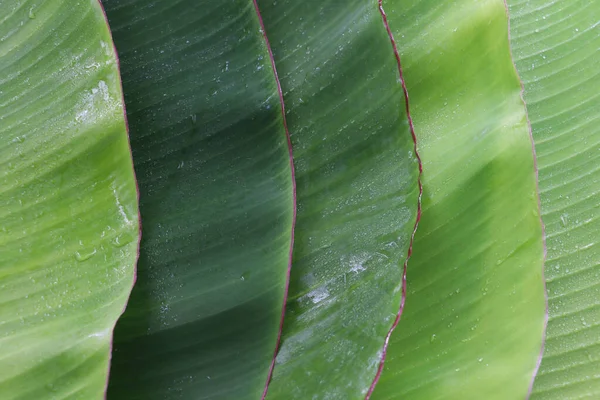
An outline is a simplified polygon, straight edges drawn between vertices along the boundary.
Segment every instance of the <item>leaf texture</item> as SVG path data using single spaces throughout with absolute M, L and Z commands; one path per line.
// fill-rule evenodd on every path
M 368 388 L 379 362 L 384 338 L 397 313 L 402 294 L 402 268 L 416 216 L 418 189 L 416 179 L 418 170 L 392 54 L 374 2 L 361 0 L 343 6 L 334 2 L 307 2 L 299 5 L 245 1 L 218 3 L 204 1 L 154 2 L 145 6 L 138 1 L 107 1 L 107 11 L 122 60 L 122 71 L 132 134 L 133 153 L 139 178 L 144 228 L 138 282 L 128 310 L 118 326 L 109 398 L 138 398 L 231 399 L 256 398 L 264 388 L 275 345 L 287 271 L 293 214 L 293 185 L 276 81 L 264 35 L 269 40 L 280 80 L 296 170 L 298 210 L 289 301 L 280 349 L 267 398 L 361 398 Z M 293 18 L 280 20 L 282 7 L 296 10 Z M 340 388 L 339 378 L 350 384 Z
M 405 1 L 389 0 L 382 3 L 399 50 L 410 101 L 411 112 L 423 165 L 423 214 L 415 239 L 413 254 L 408 266 L 406 307 L 399 324 L 391 337 L 383 372 L 371 399 L 509 399 L 526 397 L 539 356 L 545 323 L 545 296 L 542 276 L 543 260 L 543 236 L 538 207 L 533 153 L 519 84 L 510 55 L 505 12 L 502 0 L 445 2 L 422 0 Z
M 544 357 L 533 388 L 532 399 L 600 399 L 600 246 L 597 239 L 600 224 L 597 194 L 600 189 L 600 175 L 597 168 L 599 155 L 600 131 L 598 120 L 600 105 L 600 85 L 598 78 L 600 59 L 600 3 L 585 1 L 555 2 L 537 0 L 528 2 L 508 1 L 511 20 L 511 44 L 520 76 L 523 81 L 538 159 L 543 218 L 548 233 L 548 257 L 546 268 L 549 303 L 549 319 Z
M 127 310 L 117 326 L 108 399 L 255 399 L 261 397 L 277 340 L 289 260 L 294 204 L 290 157 L 275 80 L 252 1 L 164 1 L 108 0 L 104 3 L 120 56 L 134 161 L 139 181 L 143 233 L 137 283 Z
M 58 0 L 41 1 L 0 1 L 0 245 L 0 395 L 3 400 L 76 399 L 103 399 L 108 374 L 113 326 L 122 312 L 132 287 L 138 247 L 138 220 L 137 195 L 127 135 L 117 63 L 110 34 L 98 1 L 75 2 Z
M 374 0 L 334 1 L 304 1 L 280 0 L 276 2 L 257 0 L 272 47 L 284 95 L 296 169 L 298 210 L 288 304 L 284 321 L 281 346 L 266 399 L 363 399 L 379 366 L 385 337 L 397 315 L 403 294 L 403 266 L 415 224 L 419 191 L 417 181 L 418 167 L 393 53 L 389 51 L 389 40 L 382 23 Z

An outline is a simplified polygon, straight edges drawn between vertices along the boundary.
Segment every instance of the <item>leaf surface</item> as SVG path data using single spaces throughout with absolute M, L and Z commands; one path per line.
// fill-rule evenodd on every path
M 533 153 L 519 84 L 510 55 L 505 11 L 501 0 L 442 2 L 431 0 L 388 0 L 383 2 L 401 57 L 420 154 L 423 161 L 423 214 L 415 239 L 413 254 L 408 266 L 406 306 L 399 324 L 391 337 L 383 372 L 371 399 L 516 399 L 526 397 L 540 352 L 545 319 L 545 301 L 542 275 L 543 259 L 543 238 L 538 207 Z
M 257 1 L 272 48 L 284 95 L 296 169 L 298 210 L 288 303 L 283 329 L 281 346 L 266 399 L 346 399 L 363 399 L 377 370 L 385 337 L 398 312 L 402 296 L 403 266 L 416 218 L 418 198 L 418 170 L 394 57 L 374 0 Z
M 508 1 L 511 20 L 511 43 L 520 75 L 522 79 L 538 157 L 542 214 L 548 236 L 548 257 L 546 268 L 549 308 L 549 318 L 544 356 L 534 385 L 532 399 L 559 399 L 600 398 L 600 284 L 600 246 L 597 241 L 600 224 L 597 194 L 600 189 L 600 176 L 598 169 L 600 142 L 600 127 L 598 120 L 600 105 L 600 83 L 598 79 L 600 60 L 600 3 L 585 1 L 555 2 L 537 0 L 528 2 Z
M 0 396 L 3 400 L 20 399 L 103 399 L 109 366 L 112 330 L 125 305 L 133 283 L 138 244 L 138 221 L 137 196 L 124 116 L 119 75 L 111 37 L 99 3 L 95 1 L 78 2 L 50 0 L 44 2 L 0 1 L 0 248 Z
M 418 187 L 416 183 L 417 169 L 388 38 L 379 21 L 375 2 L 360 0 L 343 6 L 334 2 L 309 2 L 298 5 L 257 2 L 261 13 L 257 14 L 252 1 L 216 2 L 154 2 L 147 6 L 135 1 L 108 1 L 107 10 L 121 56 L 124 85 L 132 130 L 132 148 L 139 177 L 144 227 L 138 285 L 118 330 L 109 398 L 223 398 L 256 398 L 264 385 L 275 344 L 287 267 L 293 209 L 291 172 L 276 87 L 258 16 L 263 17 L 282 85 L 297 172 L 298 219 L 291 291 L 281 350 L 268 397 L 283 398 L 361 398 L 377 368 L 384 338 L 397 313 L 401 295 L 403 263 L 416 216 Z M 295 8 L 295 17 L 280 20 L 280 11 Z M 340 378 L 349 385 L 339 388 Z
M 136 286 L 125 314 L 117 326 L 108 399 L 260 399 L 274 353 L 281 314 L 289 260 L 294 203 L 289 153 L 274 76 L 252 1 L 240 0 L 221 2 L 203 0 L 163 1 L 109 0 L 104 3 L 120 56 L 134 161 L 139 180 L 143 235 Z

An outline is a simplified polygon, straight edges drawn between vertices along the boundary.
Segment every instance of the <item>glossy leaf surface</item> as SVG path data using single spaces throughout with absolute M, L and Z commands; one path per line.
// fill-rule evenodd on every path
M 403 266 L 416 217 L 418 191 L 417 178 L 418 170 L 393 53 L 374 0 L 339 1 L 335 0 L 276 1 L 258 1 L 259 6 L 271 44 L 284 95 L 296 169 L 298 210 L 289 297 L 281 345 L 267 399 L 363 399 L 379 365 L 384 339 L 398 312 L 401 299 Z
M 273 352 L 287 266 L 293 205 L 288 154 L 273 75 L 252 1 L 239 1 L 218 5 L 211 2 L 156 2 L 145 8 L 135 1 L 107 2 L 107 10 L 122 59 L 124 84 L 132 131 L 132 145 L 139 176 L 144 227 L 139 277 L 129 310 L 119 325 L 109 398 L 256 398 L 266 380 L 266 371 Z M 295 277 L 285 334 L 269 396 L 353 396 L 367 389 L 378 364 L 384 337 L 397 312 L 401 293 L 402 267 L 417 208 L 416 164 L 389 44 L 372 1 L 359 1 L 345 7 L 333 3 L 305 4 L 295 20 L 295 34 L 278 24 L 276 11 L 259 2 L 280 75 L 286 100 L 298 181 L 299 208 L 293 269 Z M 324 35 L 339 33 L 349 22 L 356 23 L 356 32 L 340 33 L 338 42 L 327 42 Z M 320 43 L 302 35 L 304 22 L 318 28 Z M 298 46 L 305 48 L 285 64 L 283 54 Z M 353 384 L 339 390 L 336 378 L 342 378 Z M 318 373 L 329 373 L 329 384 L 319 383 Z M 286 383 L 278 378 L 287 372 L 294 376 Z M 337 13 L 339 18 L 332 27 L 330 18 Z M 300 341 L 299 329 L 309 343 Z
M 117 327 L 108 399 L 260 399 L 275 348 L 287 274 L 293 214 L 293 203 L 290 161 L 274 77 L 252 1 L 152 1 L 112 0 L 104 2 L 120 57 L 134 160 L 139 182 L 143 231 L 137 283 L 127 310 Z
M 520 98 L 520 85 L 510 56 L 504 5 L 500 0 L 443 2 L 428 0 L 387 0 L 383 4 L 400 51 L 424 173 L 423 215 L 415 239 L 413 255 L 408 265 L 406 306 L 399 324 L 392 335 L 382 376 L 373 394 L 372 399 L 517 399 L 526 397 L 540 351 L 545 317 L 545 301 L 542 275 L 543 255 L 542 229 L 538 210 L 534 164 L 524 105 Z
M 528 2 L 508 1 L 511 18 L 512 48 L 523 83 L 538 157 L 543 218 L 548 236 L 548 257 L 546 268 L 549 303 L 549 319 L 545 351 L 540 370 L 535 382 L 532 399 L 559 399 L 600 398 L 600 247 L 597 240 L 600 227 L 598 193 L 600 189 L 600 175 L 598 168 L 600 153 L 600 127 L 598 120 L 600 105 L 598 70 L 600 63 L 600 3 L 592 1 L 555 2 L 537 0 Z
M 44 2 L 0 1 L 0 249 L 0 396 L 3 400 L 76 399 L 103 399 L 108 372 L 112 330 L 127 301 L 133 282 L 138 240 L 138 215 L 135 183 L 128 144 L 117 64 L 110 34 L 99 3 L 95 1 L 78 2 L 50 0 Z

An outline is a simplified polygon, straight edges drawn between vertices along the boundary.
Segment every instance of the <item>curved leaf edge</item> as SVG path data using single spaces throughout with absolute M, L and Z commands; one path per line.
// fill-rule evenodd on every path
M 115 45 L 105 9 L 102 0 L 97 0 L 101 12 L 107 29 L 110 40 L 109 47 L 111 47 L 114 58 L 116 62 L 116 66 L 118 73 L 118 82 L 125 126 L 127 137 L 127 141 L 130 157 L 131 165 L 136 191 L 136 202 L 139 206 L 140 196 L 139 186 L 133 162 L 133 158 L 130 137 L 130 133 L 127 115 L 121 74 L 120 59 Z M 127 297 L 127 300 L 117 319 L 114 322 L 110 330 L 111 337 L 109 345 L 109 354 L 107 366 L 106 379 L 103 396 L 105 400 L 107 399 L 108 387 L 110 376 L 114 337 L 114 332 L 117 322 L 126 310 L 132 291 L 137 279 L 137 264 L 139 260 L 140 252 L 140 247 L 142 235 L 142 221 L 139 207 L 137 207 L 138 216 L 138 235 L 136 255 L 133 267 L 133 278 L 131 288 Z
M 378 0 L 378 6 L 384 26 L 388 34 L 398 66 L 399 77 L 404 95 L 407 115 L 414 144 L 414 152 L 418 161 L 419 169 L 418 180 L 419 190 L 417 214 L 406 257 L 403 268 L 402 287 L 402 297 L 399 311 L 385 339 L 379 366 L 373 381 L 364 399 L 369 400 L 378 382 L 384 367 L 387 349 L 390 337 L 400 320 L 404 308 L 406 297 L 406 275 L 408 262 L 412 254 L 413 243 L 422 212 L 421 204 L 423 191 L 421 178 L 423 171 L 421 158 L 418 152 L 418 143 L 410 111 L 408 90 L 405 83 L 401 61 L 394 36 L 389 25 L 383 5 L 383 0 Z M 542 218 L 539 184 L 539 171 L 530 118 L 528 114 L 527 104 L 524 98 L 524 85 L 517 68 L 512 50 L 510 30 L 510 15 L 507 0 L 503 0 L 507 21 L 507 31 L 510 55 L 516 78 L 521 86 L 520 97 L 524 107 L 525 115 L 532 152 L 538 212 L 542 233 L 543 254 L 542 263 L 542 276 L 544 291 L 545 312 L 540 351 L 529 385 L 526 399 L 530 398 L 533 388 L 534 382 L 541 364 L 544 352 L 549 314 L 548 305 L 548 296 L 545 276 L 544 272 L 547 256 L 546 233 L 545 225 Z
M 404 309 L 407 289 L 406 276 L 408 263 L 411 257 L 414 240 L 422 214 L 422 203 L 423 187 L 422 183 L 423 165 L 418 149 L 418 142 L 413 123 L 410 111 L 408 90 L 404 79 L 401 61 L 396 42 L 388 22 L 386 14 L 383 5 L 383 0 L 378 0 L 378 9 L 381 16 L 383 25 L 389 37 L 392 48 L 397 64 L 400 83 L 404 97 L 405 109 L 413 142 L 413 151 L 418 163 L 418 173 L 417 180 L 418 186 L 417 213 L 410 239 L 406 257 L 403 264 L 401 299 L 397 315 L 386 335 L 381 353 L 381 356 L 377 371 L 364 399 L 369 400 L 378 382 L 383 371 L 388 346 L 391 335 L 397 326 L 401 318 Z
M 291 172 L 292 194 L 292 214 L 290 244 L 288 256 L 288 261 L 282 306 L 277 336 L 272 358 L 267 375 L 262 395 L 260 400 L 265 400 L 272 377 L 281 341 L 290 282 L 294 244 L 294 235 L 297 213 L 297 204 L 296 183 L 293 156 L 293 151 L 290 134 L 287 123 L 285 105 L 282 88 L 276 66 L 272 50 L 257 0 L 252 0 L 258 22 L 268 55 L 277 89 L 283 125 L 286 137 L 287 147 L 288 145 L 289 163 Z
M 421 178 L 423 171 L 422 163 L 418 150 L 418 142 L 410 112 L 408 91 L 405 83 L 401 61 L 394 36 L 390 29 L 383 5 L 383 0 L 378 0 L 378 8 L 381 15 L 383 24 L 388 34 L 398 66 L 399 77 L 404 96 L 407 116 L 414 145 L 414 153 L 418 162 L 418 185 L 419 191 L 417 207 L 417 214 L 412 232 L 406 257 L 403 266 L 401 303 L 397 315 L 385 338 L 378 369 L 364 400 L 369 400 L 379 380 L 384 366 L 389 339 L 400 320 L 404 308 L 406 296 L 406 275 L 408 262 L 411 256 L 414 239 L 421 217 L 422 209 L 421 205 L 423 191 Z M 282 119 L 287 140 L 292 178 L 293 199 L 293 214 L 290 246 L 283 303 L 278 334 L 272 359 L 269 369 L 261 400 L 265 399 L 273 373 L 276 358 L 280 345 L 288 293 L 292 259 L 297 208 L 296 185 L 291 140 L 285 114 L 285 107 L 282 90 L 269 40 L 258 5 L 256 0 L 252 0 L 271 64 L 276 84 L 280 102 Z M 539 194 L 539 177 L 536 151 L 526 102 L 524 98 L 524 85 L 515 63 L 511 45 L 510 24 L 510 15 L 507 0 L 503 0 L 507 17 L 509 48 L 515 74 L 521 86 L 520 98 L 524 106 L 527 125 L 532 149 L 538 209 L 542 231 L 543 255 L 542 270 L 545 304 L 545 312 L 542 342 L 537 362 L 528 388 L 527 399 L 530 397 L 535 379 L 540 367 L 544 351 L 548 318 L 548 298 L 544 270 L 547 253 L 545 226 L 541 216 L 541 202 Z M 137 263 L 140 253 L 140 245 L 142 234 L 142 222 L 140 213 L 138 208 L 138 234 L 137 253 L 133 271 L 133 279 L 132 290 L 137 278 Z M 112 39 L 112 35 L 105 10 L 101 0 L 97 0 L 111 38 L 111 43 L 118 70 L 120 73 L 120 62 L 117 50 Z M 121 98 L 130 154 L 132 154 L 122 80 L 119 73 L 119 81 Z M 110 362 L 112 354 L 114 335 L 111 336 L 109 360 L 106 383 L 104 391 L 104 399 L 106 399 L 108 384 L 110 377 Z M 140 193 L 132 158 L 131 165 L 136 186 L 137 200 L 139 204 Z M 113 335 L 117 319 L 110 330 Z M 121 312 L 121 316 L 126 309 L 127 303 Z
M 521 87 L 519 95 L 524 107 L 526 121 L 533 157 L 533 163 L 535 178 L 536 198 L 542 234 L 543 255 L 542 262 L 542 269 L 541 274 L 543 282 L 544 292 L 545 312 L 540 351 L 538 357 L 529 385 L 526 399 L 529 399 L 532 393 L 535 380 L 539 371 L 543 357 L 546 340 L 546 336 L 549 314 L 548 294 L 545 276 L 545 266 L 547 258 L 546 229 L 543 220 L 539 184 L 539 170 L 537 161 L 537 157 L 530 118 L 529 119 L 528 107 L 524 97 L 524 84 L 519 74 L 512 49 L 511 32 L 510 26 L 511 22 L 510 13 L 507 0 L 503 0 L 507 22 L 507 31 L 510 57 L 513 65 L 515 75 Z

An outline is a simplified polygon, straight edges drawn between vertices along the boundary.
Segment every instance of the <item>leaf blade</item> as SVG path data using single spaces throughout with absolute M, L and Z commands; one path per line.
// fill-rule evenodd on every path
M 103 399 L 107 379 L 112 330 L 125 305 L 133 283 L 138 244 L 137 195 L 124 117 L 119 76 L 109 30 L 98 2 L 71 5 L 60 1 L 48 1 L 37 6 L 30 4 L 0 4 L 2 17 L 0 54 L 2 104 L 0 133 L 4 144 L 0 150 L 2 181 L 0 226 L 3 250 L 0 260 L 1 291 L 0 296 L 0 347 L 5 349 L 0 367 L 0 391 L 6 399 L 44 398 L 49 395 L 79 399 Z
M 298 214 L 290 289 L 279 354 L 266 399 L 299 399 L 312 398 L 351 399 L 364 397 L 376 372 L 385 337 L 397 314 L 401 299 L 402 271 L 417 213 L 418 186 L 417 182 L 418 166 L 406 117 L 393 54 L 389 52 L 389 39 L 381 25 L 376 5 L 374 1 L 333 2 L 262 2 L 258 2 L 271 43 L 284 94 L 296 168 L 298 203 Z
M 251 1 L 240 0 L 223 4 L 207 1 L 158 2 L 147 8 L 144 1 L 107 1 L 107 11 L 121 56 L 123 78 L 130 119 L 133 152 L 140 183 L 140 204 L 144 227 L 138 282 L 127 311 L 117 326 L 109 398 L 139 399 L 186 398 L 256 398 L 262 393 L 275 346 L 285 286 L 292 231 L 294 202 L 290 159 L 275 82 Z
M 382 376 L 373 393 L 372 399 L 419 398 L 464 398 L 473 396 L 494 399 L 525 396 L 538 358 L 544 324 L 545 307 L 542 275 L 543 247 L 542 232 L 537 206 L 533 158 L 519 86 L 510 58 L 503 4 L 496 1 L 480 3 L 465 1 L 453 5 L 422 1 L 407 2 L 389 1 L 383 4 L 399 47 L 411 102 L 411 109 L 423 164 L 423 213 L 407 275 L 408 290 L 406 307 L 399 325 L 392 335 Z
M 597 397 L 600 387 L 591 377 L 599 367 L 599 353 L 597 348 L 598 316 L 597 294 L 598 282 L 594 258 L 598 248 L 593 237 L 598 228 L 594 203 L 591 199 L 597 189 L 595 182 L 594 151 L 598 129 L 593 123 L 598 107 L 596 74 L 599 60 L 597 26 L 600 9 L 596 4 L 583 2 L 555 3 L 537 1 L 525 4 L 508 2 L 511 19 L 512 45 L 518 69 L 523 81 L 540 168 L 540 182 L 543 218 L 548 231 L 548 260 L 546 267 L 549 301 L 549 319 L 546 347 L 540 370 L 534 383 L 532 398 L 554 399 L 558 398 Z

